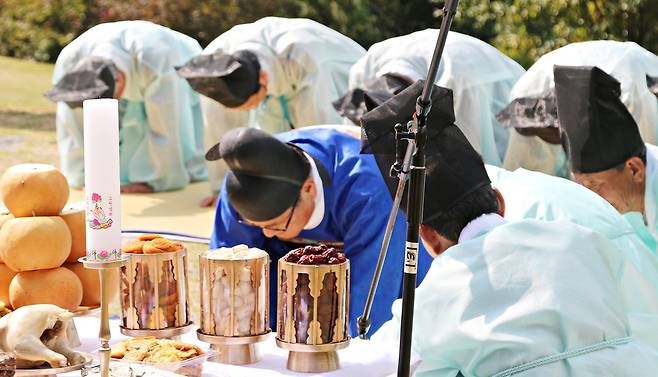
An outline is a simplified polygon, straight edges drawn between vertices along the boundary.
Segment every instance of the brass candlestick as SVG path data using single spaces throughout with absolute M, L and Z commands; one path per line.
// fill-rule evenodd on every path
M 79 258 L 79 262 L 83 263 L 84 267 L 90 269 L 94 269 L 99 271 L 101 295 L 101 321 L 99 335 L 100 344 L 99 353 L 101 377 L 109 377 L 109 370 L 111 350 L 109 343 L 111 337 L 111 333 L 109 325 L 109 302 L 112 296 L 112 292 L 110 284 L 112 270 L 119 268 L 127 261 L 127 257 L 121 256 L 119 260 L 110 262 L 88 261 L 86 257 Z

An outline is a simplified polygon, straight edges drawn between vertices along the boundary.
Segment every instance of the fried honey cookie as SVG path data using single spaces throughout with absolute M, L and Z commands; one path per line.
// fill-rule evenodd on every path
M 139 236 L 138 240 L 143 241 L 149 241 L 157 238 L 161 238 L 163 237 L 157 234 L 141 234 L 143 235 Z
M 124 341 L 112 347 L 111 358 L 135 361 L 140 361 L 150 363 L 169 363 L 183 361 L 203 354 L 203 351 L 195 345 L 166 339 L 156 339 L 152 337 L 144 337 Z
M 143 254 L 143 248 L 146 241 L 142 241 L 138 240 L 134 241 L 127 245 L 122 248 L 122 252 L 125 253 Z
M 172 252 L 178 251 L 183 249 L 184 247 L 181 243 L 169 240 L 162 238 L 158 238 L 145 242 L 143 249 L 144 254 L 152 254 Z
M 121 342 L 111 347 L 111 358 L 124 359 L 140 361 L 145 357 L 146 357 L 151 346 L 157 342 L 157 338 L 150 336 L 152 337 L 140 337 Z

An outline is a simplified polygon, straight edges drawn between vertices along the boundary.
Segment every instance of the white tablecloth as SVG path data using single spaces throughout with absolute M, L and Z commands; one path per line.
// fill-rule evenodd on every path
M 219 377 L 255 377 L 298 376 L 311 377 L 320 375 L 324 376 L 343 377 L 364 376 L 373 377 L 394 375 L 397 369 L 398 347 L 387 346 L 374 342 L 357 339 L 352 339 L 348 347 L 338 351 L 341 366 L 339 370 L 323 374 L 305 373 L 295 373 L 286 369 L 288 352 L 276 347 L 274 333 L 267 340 L 257 345 L 261 360 L 256 363 L 244 366 L 227 365 L 208 361 L 204 364 L 203 373 L 204 377 L 214 376 Z M 99 346 L 98 335 L 100 322 L 98 317 L 82 317 L 75 319 L 77 330 L 82 344 L 79 350 L 86 352 L 95 353 Z M 110 320 L 110 326 L 112 334 L 111 345 L 127 338 L 119 332 L 119 320 Z M 199 345 L 202 349 L 207 349 L 208 345 L 198 340 L 195 331 L 191 332 L 182 336 L 182 341 Z M 412 361 L 413 366 L 417 367 L 420 361 L 415 355 Z M 64 374 L 60 376 L 79 376 L 80 372 Z

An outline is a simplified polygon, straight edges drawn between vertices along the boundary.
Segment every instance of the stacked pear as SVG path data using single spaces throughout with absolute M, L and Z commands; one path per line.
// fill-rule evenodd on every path
M 96 306 L 100 303 L 99 278 L 96 271 L 86 269 L 76 260 L 85 255 L 85 216 L 84 203 L 66 206 L 69 196 L 69 186 L 63 174 L 52 166 L 41 164 L 21 164 L 8 168 L 0 179 L 0 196 L 9 213 L 0 216 L 0 301 L 13 308 L 34 304 L 53 304 L 72 311 L 77 310 L 79 306 Z

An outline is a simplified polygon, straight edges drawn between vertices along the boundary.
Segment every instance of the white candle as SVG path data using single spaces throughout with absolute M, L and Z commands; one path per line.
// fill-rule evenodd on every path
M 86 208 L 86 232 L 87 260 L 94 262 L 112 262 L 121 258 L 120 189 L 119 130 L 118 107 L 118 99 L 92 99 L 83 102 L 84 124 L 84 157 Z

